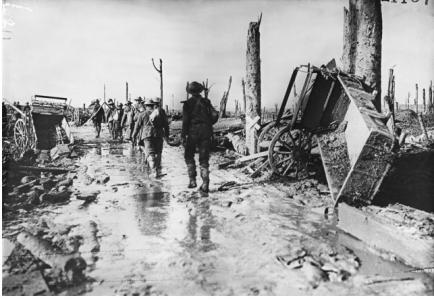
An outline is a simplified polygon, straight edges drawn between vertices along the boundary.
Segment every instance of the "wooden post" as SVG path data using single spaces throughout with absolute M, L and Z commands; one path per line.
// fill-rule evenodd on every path
M 429 92 L 429 111 L 430 113 L 434 113 L 434 109 L 433 96 L 432 81 L 430 81 Z
M 395 102 L 395 108 L 396 112 L 399 112 L 399 103 L 397 102 Z
M 415 85 L 416 91 L 415 100 L 415 104 L 416 108 L 415 109 L 417 114 L 418 112 L 418 84 Z
M 206 79 L 206 81 L 202 83 L 202 84 L 204 88 L 204 97 L 207 98 L 208 98 L 208 96 L 210 88 L 208 83 L 208 79 Z
M 261 79 L 260 56 L 260 32 L 259 30 L 262 17 L 262 13 L 257 22 L 250 22 L 248 30 L 246 60 L 246 144 L 249 150 L 249 154 L 253 154 L 256 153 L 258 136 L 257 135 L 257 131 L 260 123 L 261 111 Z
M 408 92 L 407 105 L 407 109 L 410 109 L 410 103 L 409 105 L 410 99 L 410 92 Z
M 86 108 L 86 105 L 84 103 L 83 105 L 83 110 L 87 109 Z
M 377 92 L 374 104 L 378 111 L 381 111 L 381 57 L 382 27 L 381 0 L 349 0 L 349 10 L 344 9 L 344 44 L 342 61 L 344 71 L 352 73 L 365 79 L 365 83 Z
M 164 107 L 163 104 L 163 73 L 162 60 L 161 58 L 159 59 L 160 65 L 159 63 L 159 68 L 157 68 L 154 62 L 154 59 L 152 59 L 152 63 L 155 70 L 159 73 L 160 77 L 160 107 Z
M 128 98 L 129 94 L 128 89 L 128 82 L 126 82 L 126 100 L 125 98 L 126 102 L 128 102 Z
M 425 89 L 424 87 L 422 91 L 423 107 L 423 112 L 425 113 L 427 112 L 426 107 L 426 102 L 425 93 Z
M 106 86 L 104 83 L 104 94 L 103 99 L 105 103 L 106 101 Z
M 219 115 L 220 113 L 220 118 L 225 118 L 226 116 L 226 108 L 229 92 L 231 87 L 232 77 L 233 76 L 230 76 L 229 81 L 228 87 L 227 91 L 225 91 L 222 97 L 220 104 L 220 110 Z
M 241 84 L 242 83 L 243 99 L 243 112 L 246 113 L 246 99 L 245 86 L 245 82 L 243 77 Z
M 344 19 L 343 42 L 343 52 L 342 59 L 343 72 L 354 73 L 354 55 L 356 47 L 356 43 L 353 41 L 356 41 L 356 28 L 355 24 L 350 23 L 355 21 L 355 18 L 353 17 L 354 13 L 353 3 L 350 1 L 349 5 L 350 9 L 344 8 Z

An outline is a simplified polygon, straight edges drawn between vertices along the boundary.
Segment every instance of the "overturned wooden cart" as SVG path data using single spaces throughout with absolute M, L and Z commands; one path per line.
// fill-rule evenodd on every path
M 293 72 L 278 115 L 274 125 L 264 128 L 270 131 L 274 129 L 275 133 L 266 135 L 259 142 L 268 148 L 268 162 L 274 173 L 279 175 L 300 178 L 307 176 L 312 147 L 318 147 L 322 160 L 332 198 L 336 204 L 341 201 L 357 206 L 368 203 L 372 200 L 386 174 L 390 168 L 393 158 L 394 136 L 386 125 L 387 117 L 376 110 L 373 104 L 376 92 L 365 86 L 361 79 L 349 74 L 342 73 L 334 67 L 318 67 L 308 65 L 295 68 Z M 301 77 L 304 82 L 303 87 L 298 99 L 294 99 L 294 108 L 291 114 L 286 113 L 286 107 L 291 90 L 297 77 Z
M 16 117 L 13 126 L 13 139 L 15 144 L 16 156 L 20 156 L 29 149 L 37 149 L 48 150 L 59 144 L 69 143 L 73 142 L 73 137 L 70 131 L 69 126 L 65 118 L 65 111 L 67 98 L 38 95 L 33 95 L 30 105 L 28 102 L 25 106 L 18 106 L 8 102 L 8 104 L 16 113 Z

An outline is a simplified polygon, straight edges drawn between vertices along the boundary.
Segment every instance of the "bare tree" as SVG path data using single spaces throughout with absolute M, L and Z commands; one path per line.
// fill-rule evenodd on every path
M 154 60 L 152 57 L 152 63 L 155 70 L 159 73 L 160 77 L 160 107 L 163 107 L 163 71 L 162 60 L 160 57 L 159 62 L 159 68 L 157 68 L 154 62 Z

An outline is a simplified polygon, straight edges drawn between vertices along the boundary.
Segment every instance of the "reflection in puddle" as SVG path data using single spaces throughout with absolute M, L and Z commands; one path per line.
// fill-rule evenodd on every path
M 202 251 L 207 252 L 215 249 L 216 245 L 212 242 L 211 237 L 211 230 L 215 224 L 210 209 L 210 205 L 208 201 L 203 202 L 199 205 L 195 200 L 194 205 L 194 210 L 190 211 L 187 226 L 187 237 L 184 239 L 183 244 L 186 248 L 193 248 L 198 247 Z
M 134 195 L 134 198 L 136 201 L 137 208 L 136 213 L 136 218 L 138 222 L 140 232 L 145 235 L 160 235 L 167 228 L 167 223 L 166 225 L 168 213 L 167 208 L 169 204 L 170 198 L 170 194 L 166 192 L 162 192 L 160 188 L 156 187 L 157 188 L 152 188 L 145 193 Z

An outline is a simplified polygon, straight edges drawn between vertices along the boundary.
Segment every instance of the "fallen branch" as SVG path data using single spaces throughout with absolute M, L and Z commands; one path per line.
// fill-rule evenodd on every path
M 247 156 L 242 157 L 238 159 L 227 162 L 222 163 L 218 165 L 218 167 L 219 169 L 224 168 L 230 165 L 235 164 L 240 164 L 240 163 L 252 160 L 259 158 L 264 157 L 268 155 L 268 151 L 263 151 L 265 152 L 262 152 L 254 154 Z
M 267 158 L 250 176 L 253 177 L 257 176 L 256 175 L 260 173 L 260 171 L 269 165 L 269 162 Z
M 27 166 L 22 166 L 18 165 L 17 168 L 18 171 L 28 171 L 39 172 L 43 172 L 64 173 L 71 172 L 74 170 L 69 169 L 53 167 L 45 167 Z
M 27 183 L 14 187 L 14 192 L 19 193 L 21 193 L 30 190 L 31 187 L 39 183 L 39 179 L 35 179 Z

